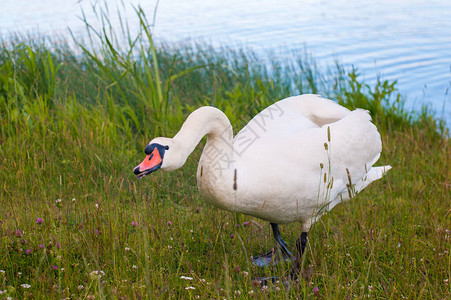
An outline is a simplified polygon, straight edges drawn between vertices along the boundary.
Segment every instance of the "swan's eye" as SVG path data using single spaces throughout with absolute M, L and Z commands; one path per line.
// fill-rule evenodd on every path
M 167 146 L 164 146 L 165 151 L 166 150 L 169 150 L 169 146 L 165 145 Z

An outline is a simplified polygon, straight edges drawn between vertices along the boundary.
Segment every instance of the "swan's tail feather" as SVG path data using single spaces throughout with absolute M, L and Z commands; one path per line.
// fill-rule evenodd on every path
M 372 167 L 362 180 L 361 180 L 355 185 L 355 189 L 356 193 L 358 193 L 368 186 L 371 182 L 381 179 L 392 167 L 389 165 L 385 165 L 387 166 L 373 167 Z
M 368 175 L 368 180 L 372 182 L 373 181 L 380 179 L 392 168 L 390 165 L 385 165 L 387 166 L 373 167 L 371 169 L 369 173 L 368 171 L 367 177 Z

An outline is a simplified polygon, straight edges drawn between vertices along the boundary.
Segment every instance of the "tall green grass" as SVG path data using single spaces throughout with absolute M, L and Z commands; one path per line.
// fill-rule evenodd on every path
M 444 125 L 425 110 L 419 113 L 406 110 L 394 82 L 379 80 L 373 87 L 360 81 L 357 70 L 346 70 L 338 64 L 323 72 L 304 51 L 294 52 L 292 62 L 281 62 L 274 58 L 271 64 L 250 50 L 234 50 L 226 47 L 214 48 L 204 44 L 154 44 L 148 21 L 142 11 L 137 9 L 141 30 L 135 37 L 124 29 L 127 43 L 119 45 L 104 13 L 103 28 L 96 30 L 86 22 L 88 40 L 71 47 L 38 37 L 34 39 L 11 38 L 2 40 L 0 57 L 0 298 L 183 298 L 326 298 L 446 298 L 450 296 L 451 258 L 450 253 L 450 150 L 449 133 Z M 195 172 L 201 149 L 196 150 L 182 169 L 173 173 L 155 173 L 138 182 L 130 171 L 142 158 L 143 147 L 156 135 L 173 135 L 190 112 L 201 105 L 212 105 L 224 110 L 237 131 L 259 111 L 275 101 L 291 95 L 310 92 L 323 94 L 350 108 L 361 107 L 369 110 L 382 133 L 384 147 L 380 164 L 390 164 L 394 167 L 387 177 L 369 187 L 354 200 L 337 207 L 311 229 L 301 279 L 287 290 L 281 282 L 266 289 L 254 284 L 252 277 L 279 276 L 290 270 L 289 264 L 262 269 L 251 266 L 249 257 L 274 247 L 268 225 L 256 219 L 219 210 L 205 204 L 196 189 Z M 292 251 L 299 233 L 299 225 L 293 224 L 281 228 Z

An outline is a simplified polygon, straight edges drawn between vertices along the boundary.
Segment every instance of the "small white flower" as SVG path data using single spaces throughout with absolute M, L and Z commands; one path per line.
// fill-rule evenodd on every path
M 83 285 L 79 285 L 77 289 L 79 290 L 83 290 L 84 288 L 84 286 Z
M 0 294 L 1 296 L 4 292 L 5 291 L 0 290 Z
M 251 295 L 255 292 L 252 290 L 251 290 L 247 293 Z
M 76 200 L 75 198 L 72 198 L 72 199 L 73 204 Z
M 95 205 L 96 209 L 99 209 L 99 204 L 97 202 Z
M 243 272 L 244 276 L 248 276 L 248 272 L 244 271 Z
M 193 280 L 193 278 L 191 277 L 183 276 L 179 277 L 182 279 L 189 280 Z
M 59 197 L 56 201 L 56 203 L 61 203 L 62 201 Z
M 132 266 L 133 269 L 137 269 L 138 267 L 135 265 Z
M 31 287 L 31 285 L 27 284 L 21 284 L 20 286 L 25 289 L 27 289 Z
M 2 274 L 5 274 L 5 271 L 4 270 L 0 270 L 1 275 Z
M 206 282 L 206 280 L 204 279 L 200 279 L 201 282 Z
M 190 287 L 185 287 L 185 290 L 191 290 L 189 289 L 194 290 L 195 290 L 195 287 L 189 286 Z
M 128 251 L 126 252 L 130 251 L 130 248 L 129 247 L 125 247 L 125 251 Z
M 237 290 L 235 290 L 235 294 L 238 295 L 242 294 L 241 293 L 241 291 Z
M 368 285 L 368 290 L 371 292 L 373 288 L 373 286 L 372 285 Z
M 100 270 L 101 271 L 97 270 L 92 271 L 89 275 L 92 279 L 95 279 L 100 278 L 106 274 L 104 272 Z

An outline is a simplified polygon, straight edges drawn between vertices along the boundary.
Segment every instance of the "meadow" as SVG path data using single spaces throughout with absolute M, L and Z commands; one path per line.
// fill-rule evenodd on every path
M 267 60 L 248 49 L 238 50 L 225 47 L 211 47 L 206 43 L 154 44 L 145 15 L 137 9 L 141 25 L 140 34 L 132 35 L 124 25 L 121 32 L 111 31 L 107 18 L 103 18 L 103 28 L 97 31 L 86 22 L 87 39 L 70 43 L 43 36 L 1 38 L 0 46 L 0 299 L 140 299 L 144 298 L 171 299 L 299 299 L 310 298 L 449 299 L 451 295 L 451 181 L 449 129 L 425 107 L 412 111 L 404 108 L 404 98 L 397 92 L 396 83 L 381 79 L 372 86 L 361 81 L 357 69 L 346 69 L 337 64 L 324 71 L 304 50 L 293 53 L 291 61 L 277 61 L 277 53 L 267 52 Z M 386 177 L 374 183 L 354 199 L 338 206 L 320 220 L 311 230 L 299 280 L 288 287 L 282 282 L 263 288 L 253 280 L 257 277 L 285 275 L 292 265 L 287 263 L 263 269 L 251 265 L 250 257 L 274 246 L 269 224 L 247 216 L 223 211 L 206 204 L 197 190 L 195 173 L 204 140 L 181 169 L 171 173 L 157 172 L 138 181 L 131 170 L 144 158 L 143 148 L 155 135 L 173 136 L 190 112 L 203 105 L 217 106 L 229 117 L 236 132 L 258 112 L 279 99 L 302 93 L 318 93 L 352 109 L 358 107 L 369 110 L 382 135 L 383 151 L 378 165 L 391 164 L 393 168 Z M 281 226 L 283 236 L 293 252 L 299 233 L 299 224 Z

